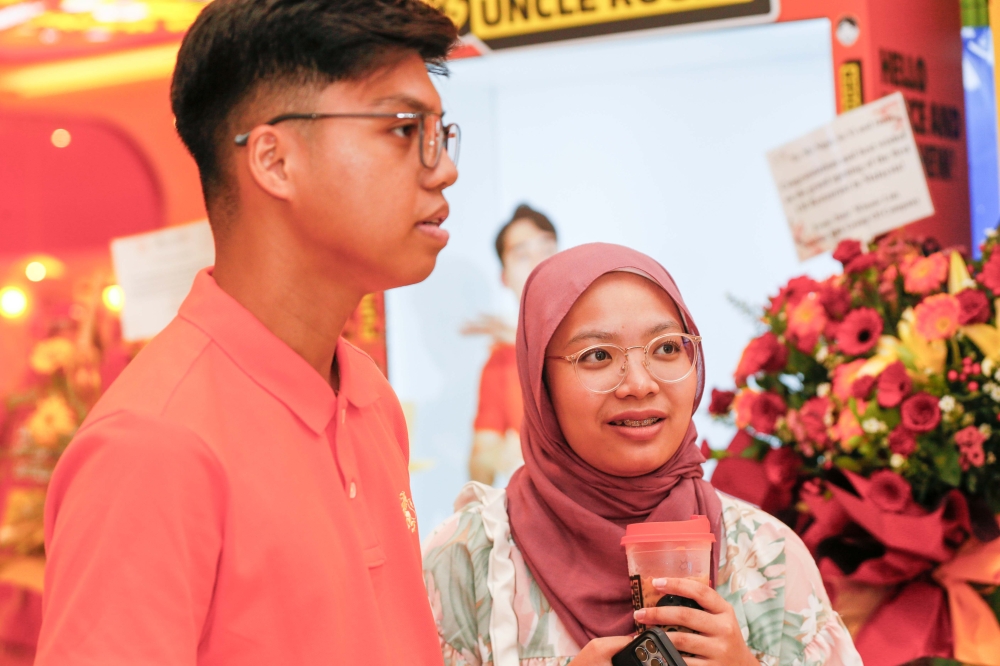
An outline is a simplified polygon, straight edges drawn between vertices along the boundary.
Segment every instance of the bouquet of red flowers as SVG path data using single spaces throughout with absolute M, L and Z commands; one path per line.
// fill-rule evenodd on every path
M 983 260 L 971 262 L 958 251 L 943 251 L 933 243 L 885 237 L 865 248 L 856 241 L 841 241 L 834 254 L 845 270 L 821 282 L 805 276 L 792 279 L 770 302 L 760 318 L 767 329 L 747 345 L 734 375 L 736 391 L 713 391 L 710 411 L 740 428 L 727 450 L 711 453 L 720 460 L 712 481 L 720 489 L 758 504 L 794 527 L 813 552 L 833 593 L 842 581 L 882 586 L 887 589 L 856 638 L 867 664 L 896 664 L 915 656 L 940 655 L 986 664 L 980 651 L 971 655 L 967 634 L 971 614 L 987 614 L 995 655 L 1000 655 L 1000 629 L 995 618 L 1000 602 L 992 587 L 1000 582 L 1000 463 L 1000 300 L 1000 248 L 995 231 L 983 246 Z M 976 617 L 976 643 L 983 643 L 982 618 Z M 981 563 L 968 575 L 969 556 Z M 900 644 L 900 623 L 907 625 Z

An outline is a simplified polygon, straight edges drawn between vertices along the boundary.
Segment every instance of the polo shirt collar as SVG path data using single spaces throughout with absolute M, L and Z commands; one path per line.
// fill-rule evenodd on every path
M 256 383 L 281 402 L 318 435 L 325 430 L 336 410 L 337 398 L 328 382 L 298 354 L 268 329 L 248 310 L 219 287 L 211 274 L 211 268 L 198 272 L 190 292 L 180 308 L 178 316 L 204 332 Z M 341 337 L 336 353 L 342 397 L 359 407 L 369 404 L 379 397 L 369 371 L 357 364 L 367 361 Z

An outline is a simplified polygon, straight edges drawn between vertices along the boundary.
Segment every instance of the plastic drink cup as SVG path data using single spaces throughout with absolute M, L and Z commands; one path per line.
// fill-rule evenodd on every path
M 676 598 L 664 599 L 664 594 L 653 587 L 652 580 L 658 578 L 687 578 L 710 586 L 711 576 L 711 548 L 716 539 L 706 516 L 693 516 L 689 521 L 651 522 L 628 525 L 621 543 L 625 548 L 631 585 L 633 606 L 635 610 L 663 605 L 677 605 Z M 637 624 L 638 631 L 644 631 L 645 627 Z

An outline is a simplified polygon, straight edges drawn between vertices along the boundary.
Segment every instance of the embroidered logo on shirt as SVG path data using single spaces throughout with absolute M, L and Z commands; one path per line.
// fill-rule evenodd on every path
M 405 492 L 400 492 L 399 497 L 402 511 L 407 525 L 411 532 L 415 532 L 417 528 L 417 522 L 416 518 L 415 507 L 411 499 L 407 496 Z

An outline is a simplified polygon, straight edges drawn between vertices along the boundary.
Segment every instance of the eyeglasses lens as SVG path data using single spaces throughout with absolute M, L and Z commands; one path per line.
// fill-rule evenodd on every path
M 657 380 L 668 383 L 682 380 L 691 372 L 697 362 L 697 346 L 695 342 L 681 335 L 667 335 L 656 338 L 650 345 L 647 355 L 647 370 Z M 577 375 L 584 387 L 595 392 L 608 392 L 619 386 L 627 370 L 625 354 L 621 349 L 613 346 L 595 346 L 582 353 L 575 362 Z M 633 361 L 638 361 L 642 350 L 632 349 Z

